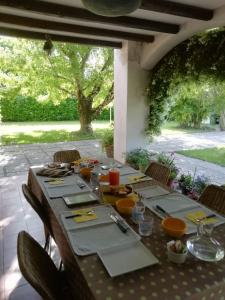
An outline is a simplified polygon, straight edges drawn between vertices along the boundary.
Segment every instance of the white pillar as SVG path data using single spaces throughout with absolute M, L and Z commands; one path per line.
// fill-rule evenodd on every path
M 148 72 L 142 69 L 141 68 L 140 63 L 141 45 L 134 42 L 124 42 L 122 50 L 115 50 L 114 55 L 114 81 L 115 85 L 114 92 L 114 158 L 122 163 L 125 161 L 126 153 L 136 148 L 145 147 L 147 143 L 144 132 L 146 127 L 146 119 L 148 112 L 148 106 L 145 99 L 146 89 L 148 82 Z

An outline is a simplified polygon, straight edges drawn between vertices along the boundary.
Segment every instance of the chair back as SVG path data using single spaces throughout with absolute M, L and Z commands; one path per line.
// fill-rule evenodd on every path
M 66 163 L 70 163 L 77 160 L 81 158 L 80 154 L 78 150 L 61 150 L 63 151 L 59 151 L 55 153 L 54 153 L 53 157 L 53 161 L 55 162 Z
M 51 259 L 44 249 L 25 231 L 21 231 L 18 235 L 17 242 L 17 253 L 19 265 L 22 274 L 25 278 L 31 285 L 40 295 L 43 299 L 52 300 L 62 299 L 61 294 L 60 276 L 59 272 Z
M 208 185 L 203 191 L 199 199 L 199 202 L 207 206 L 208 207 L 213 209 L 217 211 L 217 212 L 225 215 L 225 188 L 212 184 L 210 185 Z
M 46 216 L 45 211 L 41 203 L 31 191 L 27 185 L 26 184 L 22 184 L 22 190 L 25 197 L 28 202 L 35 211 L 39 216 L 46 228 L 52 237 L 54 237 L 52 232 L 51 227 Z
M 146 169 L 145 174 L 149 176 L 163 184 L 166 185 L 168 182 L 170 174 L 170 170 L 168 167 L 157 162 L 151 162 L 148 168 Z

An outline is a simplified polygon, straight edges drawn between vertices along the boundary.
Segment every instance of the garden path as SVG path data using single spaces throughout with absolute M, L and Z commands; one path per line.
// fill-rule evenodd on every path
M 148 148 L 149 150 L 157 152 L 169 152 L 169 153 L 181 150 L 200 149 L 218 147 L 225 147 L 225 132 L 212 132 L 190 133 L 163 134 L 157 137 L 155 137 L 153 143 L 150 144 Z M 174 154 L 175 159 L 175 163 L 179 169 L 181 173 L 191 173 L 192 175 L 196 172 L 197 175 L 204 175 L 210 178 L 211 182 L 221 185 L 221 184 L 225 184 L 225 167 L 197 159 L 191 158 L 178 154 Z

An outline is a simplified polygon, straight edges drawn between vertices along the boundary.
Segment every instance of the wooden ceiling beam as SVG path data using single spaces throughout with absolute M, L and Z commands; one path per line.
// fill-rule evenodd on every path
M 64 42 L 82 44 L 95 46 L 104 47 L 118 48 L 122 48 L 122 43 L 120 42 L 115 42 L 96 39 L 92 39 L 76 37 L 61 35 L 45 33 L 46 32 L 36 32 L 25 30 L 10 28 L 6 28 L 1 26 L 0 29 L 0 35 L 16 37 L 32 39 L 39 40 L 46 40 L 46 35 L 53 41 Z
M 124 27 L 160 32 L 175 34 L 179 32 L 179 25 L 175 24 L 167 23 L 156 21 L 125 16 L 121 17 L 107 17 L 99 16 L 88 11 L 84 9 L 64 5 L 60 4 L 40 1 L 34 0 L 0 0 L 0 6 L 3 6 L 21 10 L 25 10 L 31 12 L 42 14 L 49 16 L 59 17 L 64 18 L 70 18 L 78 20 L 82 20 L 104 24 L 107 24 Z
M 142 3 L 140 7 L 141 9 L 151 11 L 168 14 L 184 17 L 189 18 L 203 20 L 207 21 L 212 19 L 213 17 L 213 10 L 198 7 L 170 1 L 158 0 L 142 0 Z
M 83 34 L 97 36 L 102 36 L 110 38 L 114 38 L 128 40 L 144 42 L 154 42 L 154 36 L 128 32 L 122 31 L 109 30 L 91 27 L 77 25 L 65 23 L 42 20 L 24 17 L 8 14 L 0 13 L 0 17 L 1 23 L 13 24 L 14 25 L 24 26 L 32 28 L 36 28 L 48 30 L 53 30 L 57 31 L 68 32 L 78 34 Z

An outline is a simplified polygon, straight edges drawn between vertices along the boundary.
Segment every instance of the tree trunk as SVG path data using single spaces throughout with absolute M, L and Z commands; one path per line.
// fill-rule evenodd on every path
M 83 134 L 91 134 L 93 133 L 92 124 L 91 125 L 92 119 L 92 110 L 91 103 L 89 103 L 86 101 L 82 101 L 82 103 L 80 103 L 79 110 L 80 128 L 79 132 Z
M 221 131 L 225 131 L 225 111 L 223 111 L 222 113 L 221 111 L 219 123 L 220 125 L 220 129 Z

